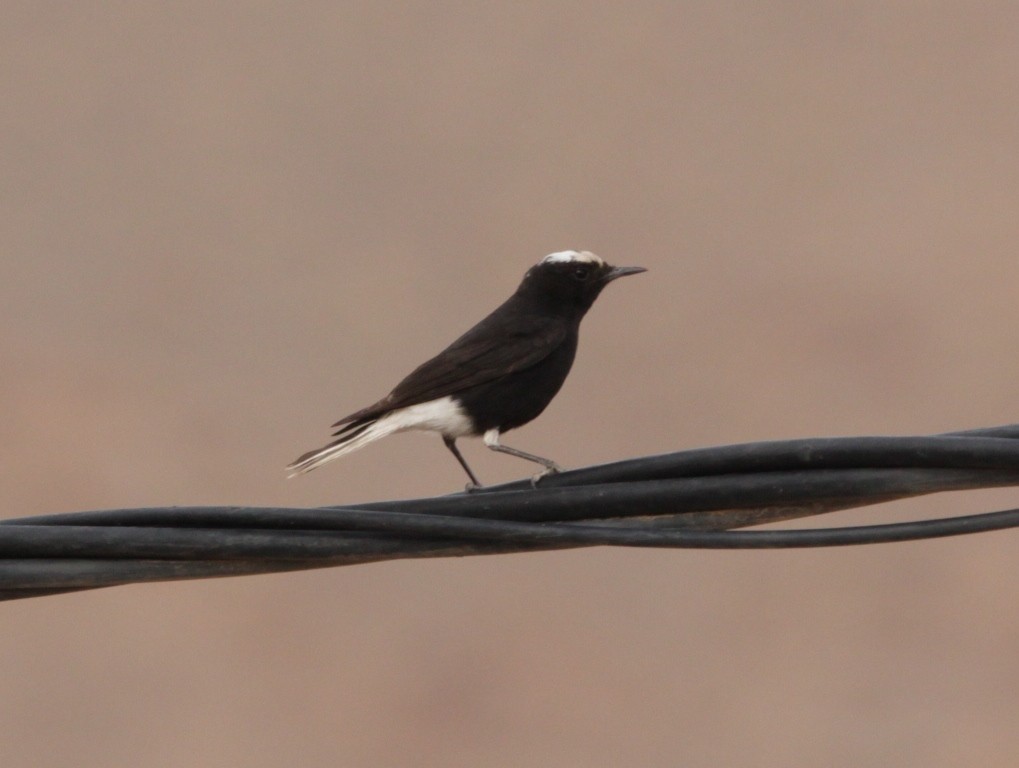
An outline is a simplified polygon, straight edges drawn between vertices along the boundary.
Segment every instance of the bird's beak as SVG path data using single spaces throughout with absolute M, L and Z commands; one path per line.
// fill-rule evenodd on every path
M 601 281 L 604 285 L 620 277 L 646 272 L 646 268 L 635 266 L 631 267 L 613 267 L 605 274 Z

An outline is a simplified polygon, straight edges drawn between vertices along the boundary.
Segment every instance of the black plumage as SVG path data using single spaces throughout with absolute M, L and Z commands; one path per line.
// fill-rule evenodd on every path
M 551 254 L 529 270 L 514 295 L 440 353 L 418 367 L 381 400 L 336 422 L 335 441 L 300 457 L 288 467 L 293 475 L 308 471 L 329 460 L 392 433 L 416 428 L 439 432 L 476 487 L 479 483 L 454 443 L 458 437 L 484 435 L 488 447 L 540 463 L 548 472 L 559 469 L 555 462 L 498 444 L 499 435 L 537 418 L 560 389 L 572 365 L 576 353 L 580 321 L 606 284 L 619 277 L 645 271 L 638 267 L 613 267 L 592 253 L 571 251 Z

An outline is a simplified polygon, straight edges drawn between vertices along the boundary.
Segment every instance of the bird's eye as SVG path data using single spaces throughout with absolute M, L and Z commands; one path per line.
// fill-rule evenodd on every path
M 581 281 L 586 280 L 589 275 L 590 271 L 589 267 L 583 266 L 578 266 L 573 269 L 572 275 L 576 280 Z

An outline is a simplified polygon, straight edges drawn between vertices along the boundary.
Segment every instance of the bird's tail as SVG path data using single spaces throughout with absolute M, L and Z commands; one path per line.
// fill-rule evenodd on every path
M 384 417 L 350 423 L 339 431 L 335 440 L 327 445 L 304 454 L 286 467 L 290 478 L 310 471 L 338 457 L 357 450 L 368 444 L 398 431 L 400 427 L 396 420 Z

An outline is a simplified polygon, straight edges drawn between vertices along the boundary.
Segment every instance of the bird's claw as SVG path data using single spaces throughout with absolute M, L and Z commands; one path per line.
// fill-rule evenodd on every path
M 474 492 L 484 487 L 480 484 L 472 481 L 468 481 L 465 486 L 465 492 L 470 493 Z
M 542 471 L 532 476 L 531 481 L 532 488 L 536 489 L 541 479 L 549 475 L 558 473 L 564 470 L 560 465 L 552 462 L 544 468 Z

